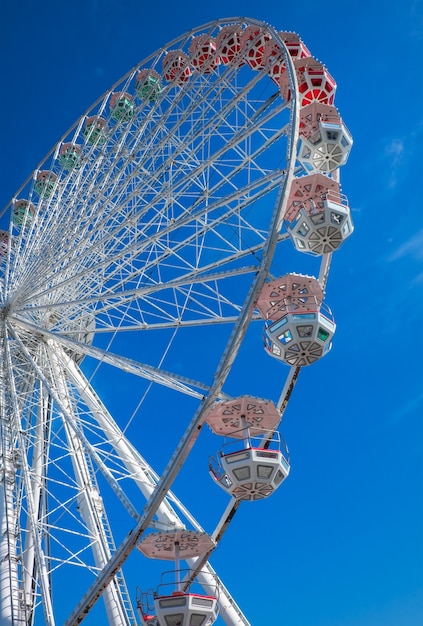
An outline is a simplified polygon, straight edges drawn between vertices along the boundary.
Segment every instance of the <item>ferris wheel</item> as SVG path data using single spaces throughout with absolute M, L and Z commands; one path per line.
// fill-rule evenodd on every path
M 103 599 L 104 622 L 114 626 L 205 626 L 219 620 L 230 626 L 250 624 L 209 560 L 237 510 L 245 502 L 270 497 L 290 475 L 289 454 L 278 427 L 302 367 L 309 366 L 329 352 L 336 325 L 323 296 L 333 254 L 353 230 L 347 198 L 341 193 L 338 171 L 347 159 L 353 141 L 334 104 L 336 82 L 295 33 L 281 32 L 258 20 L 242 19 L 218 20 L 184 34 L 142 61 L 99 99 L 58 142 L 2 213 L 0 239 L 1 355 L 0 359 L 1 463 L 0 510 L 0 625 L 63 624 L 63 606 L 68 607 L 66 626 L 80 624 Z M 172 489 L 187 466 L 193 445 L 206 431 L 215 443 L 200 468 L 190 469 L 191 477 L 205 469 L 209 488 L 225 500 L 216 528 L 204 530 L 210 520 L 197 521 L 186 498 L 180 500 Z M 172 562 L 172 572 L 160 582 L 147 574 L 151 559 Z M 285 272 L 287 257 L 293 263 L 304 258 L 315 265 L 314 275 Z M 262 394 L 260 367 L 271 369 L 274 388 Z M 125 571 L 131 558 L 145 567 L 136 582 Z

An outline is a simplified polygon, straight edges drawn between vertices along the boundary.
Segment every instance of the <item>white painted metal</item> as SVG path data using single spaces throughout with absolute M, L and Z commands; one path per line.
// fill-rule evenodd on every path
M 64 420 L 64 428 L 70 453 L 75 479 L 79 489 L 78 506 L 81 517 L 87 526 L 91 538 L 93 554 L 96 566 L 100 570 L 106 566 L 111 557 L 114 545 L 110 545 L 106 534 L 104 506 L 95 477 L 90 469 L 86 453 L 77 437 L 76 431 Z M 108 621 L 111 626 L 126 626 L 126 618 L 123 599 L 121 598 L 120 591 L 113 579 L 105 590 L 103 595 Z M 72 404 L 67 390 L 65 374 L 59 361 L 57 347 L 48 344 L 48 352 L 54 378 L 53 382 L 62 405 L 68 415 L 73 415 Z
M 26 195 L 35 207 L 18 228 L 11 220 L 7 254 L 0 259 L 0 298 L 4 326 L 1 381 L 3 395 L 9 378 L 14 380 L 13 402 L 2 395 L 3 480 L 0 489 L 0 555 L 6 557 L 0 565 L 0 626 L 44 624 L 54 626 L 57 609 L 52 602 L 52 587 L 66 569 L 92 574 L 82 599 L 78 596 L 66 625 L 81 623 L 101 595 L 105 600 L 108 623 L 113 626 L 131 626 L 135 619 L 121 570 L 146 528 L 182 528 L 188 523 L 201 531 L 200 525 L 170 490 L 200 433 L 207 412 L 216 399 L 230 399 L 223 387 L 252 321 L 258 317 L 254 306 L 279 244 L 287 238 L 280 233 L 286 206 L 286 190 L 294 173 L 298 131 L 298 102 L 285 103 L 267 74 L 235 63 L 219 67 L 214 72 L 194 75 L 182 89 L 165 83 L 156 106 L 137 101 L 132 122 L 116 124 L 109 109 L 112 92 L 133 90 L 139 68 L 160 68 L 163 55 L 171 49 L 188 48 L 193 36 L 207 31 L 214 37 L 227 22 L 221 19 L 176 39 L 126 75 L 73 126 L 16 195 Z M 82 362 L 83 357 L 139 377 L 147 394 L 153 385 L 198 403 L 176 449 L 160 478 L 125 436 L 122 415 L 115 421 L 95 392 Z M 207 326 L 232 330 L 221 344 L 222 353 L 209 378 L 167 370 L 166 358 L 179 332 Z M 218 582 L 220 614 L 227 626 L 248 626 L 248 620 L 209 563 L 204 563 L 196 577 L 206 585 Z M 108 489 L 127 514 L 126 537 L 116 549 L 106 511 Z M 84 143 L 83 128 L 87 117 L 103 117 L 108 128 L 107 141 L 100 146 Z M 151 358 L 122 355 L 121 337 L 138 331 L 152 352 Z M 64 171 L 58 159 L 62 143 L 81 144 L 81 167 Z M 34 186 L 39 170 L 54 172 L 55 187 L 51 196 L 37 194 Z M 291 369 L 278 406 L 282 413 L 299 372 Z M 234 20 L 244 29 L 249 23 L 266 30 L 284 51 L 278 32 L 257 20 Z M 234 506 L 231 502 L 213 534 L 218 540 L 228 526 Z M 292 92 L 296 94 L 296 80 L 287 51 L 283 52 Z M 16 466 L 13 455 L 4 455 L 17 445 L 23 462 Z M 166 332 L 167 342 L 158 350 L 152 338 Z M 23 567 L 16 565 L 16 552 L 21 551 Z M 137 492 L 143 493 L 143 506 L 139 505 Z

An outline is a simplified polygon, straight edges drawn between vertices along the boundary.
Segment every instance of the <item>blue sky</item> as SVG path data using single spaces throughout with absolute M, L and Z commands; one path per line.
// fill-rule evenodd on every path
M 325 63 L 338 84 L 336 104 L 355 141 L 348 164 L 341 171 L 343 193 L 348 195 L 356 232 L 334 258 L 326 298 L 334 312 L 338 327 L 332 351 L 322 363 L 304 370 L 283 423 L 283 434 L 291 450 L 292 472 L 284 487 L 270 500 L 242 507 L 212 561 L 254 626 L 271 623 L 293 626 L 415 626 L 423 623 L 423 380 L 421 321 L 423 317 L 423 205 L 421 196 L 423 127 L 423 80 L 422 76 L 423 2 L 407 0 L 384 9 L 378 0 L 340 0 L 253 3 L 249 0 L 221 2 L 148 3 L 134 0 L 81 0 L 37 3 L 18 0 L 3 3 L 0 48 L 2 61 L 1 136 L 2 169 L 1 206 L 5 205 L 51 147 L 91 103 L 140 60 L 183 32 L 219 17 L 243 15 L 265 20 L 280 30 L 297 31 L 316 58 Z M 194 508 L 200 522 L 210 531 L 219 514 L 200 502 Z M 206 465 L 208 454 L 201 449 L 193 451 L 193 459 Z

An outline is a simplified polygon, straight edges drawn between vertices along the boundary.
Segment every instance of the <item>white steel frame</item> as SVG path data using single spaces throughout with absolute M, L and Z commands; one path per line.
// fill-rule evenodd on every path
M 214 37 L 225 24 L 252 25 L 267 31 L 282 49 L 293 95 L 297 92 L 291 58 L 277 32 L 266 23 L 238 18 L 213 22 L 182 36 L 143 61 L 92 106 L 71 128 L 15 196 L 28 198 L 35 208 L 18 227 L 10 218 L 8 252 L 1 259 L 1 296 L 0 409 L 1 413 L 0 558 L 0 625 L 58 624 L 52 593 L 55 577 L 66 567 L 93 572 L 92 581 L 66 622 L 66 626 L 79 624 L 102 595 L 109 625 L 126 626 L 137 622 L 121 568 L 147 528 L 181 528 L 187 523 L 198 530 L 203 529 L 170 489 L 201 431 L 207 411 L 217 399 L 229 398 L 223 387 L 252 320 L 259 318 L 254 308 L 258 293 L 271 271 L 272 258 L 286 236 L 281 231 L 289 183 L 295 172 L 298 137 L 298 98 L 285 103 L 267 74 L 233 63 L 210 72 L 197 72 L 181 87 L 164 82 L 158 103 L 146 103 L 135 97 L 134 84 L 139 68 L 160 70 L 163 57 L 170 49 L 187 49 L 194 35 L 207 32 Z M 150 467 L 99 398 L 82 361 L 83 357 L 146 380 L 146 393 L 158 386 L 193 399 L 198 405 L 161 477 Z M 167 356 L 177 333 L 196 328 L 231 328 L 211 381 L 166 368 Z M 227 626 L 250 624 L 208 561 L 204 559 L 189 561 L 195 576 L 206 584 L 218 580 L 220 613 Z M 99 484 L 107 484 L 128 515 L 128 534 L 117 547 Z M 168 342 L 143 361 L 121 353 L 120 336 L 169 336 Z M 135 102 L 134 117 L 129 124 L 114 122 L 109 107 L 112 92 L 130 92 Z M 88 116 L 103 117 L 109 130 L 105 144 L 88 144 L 82 133 Z M 58 162 L 59 149 L 65 141 L 82 145 L 81 167 L 67 172 Z M 54 193 L 38 196 L 33 185 L 40 170 L 50 170 L 58 177 Z M 277 404 L 283 414 L 300 369 L 290 368 Z M 239 504 L 232 499 L 223 513 L 213 536 L 217 544 Z M 146 503 L 142 510 L 123 486 L 128 480 L 142 493 Z M 326 281 L 331 257 L 325 255 L 319 269 L 321 283 Z M 11 215 L 13 206 L 7 206 L 2 216 Z

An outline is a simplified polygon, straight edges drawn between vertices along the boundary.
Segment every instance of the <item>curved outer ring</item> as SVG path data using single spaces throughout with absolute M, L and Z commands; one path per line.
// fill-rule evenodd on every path
M 207 413 L 219 395 L 236 356 L 251 320 L 257 299 L 268 273 L 277 244 L 280 229 L 287 206 L 288 192 L 294 174 L 299 128 L 299 107 L 297 83 L 293 62 L 287 48 L 275 29 L 266 23 L 255 19 L 231 18 L 208 23 L 192 31 L 192 34 L 202 31 L 213 25 L 241 22 L 265 28 L 282 50 L 290 82 L 291 92 L 296 97 L 291 99 L 291 121 L 288 142 L 287 169 L 284 181 L 280 189 L 273 213 L 266 243 L 263 249 L 262 261 L 250 288 L 238 319 L 221 359 L 208 395 L 199 407 L 161 477 L 138 523 L 125 539 L 114 554 L 107 567 L 103 570 L 66 621 L 64 626 L 73 626 L 81 622 L 135 547 L 140 538 L 150 524 L 156 510 L 165 497 L 199 435 Z

